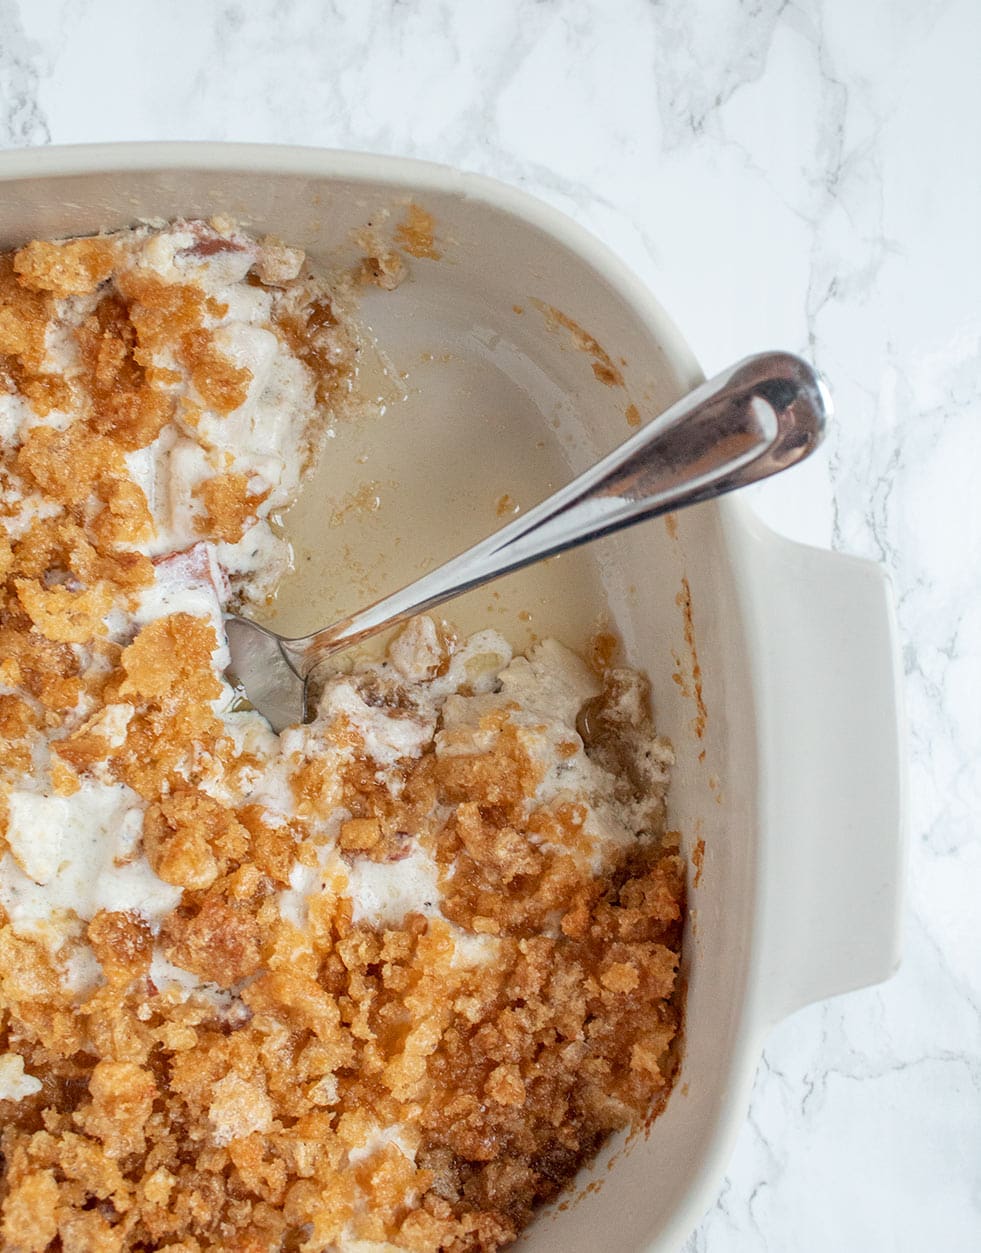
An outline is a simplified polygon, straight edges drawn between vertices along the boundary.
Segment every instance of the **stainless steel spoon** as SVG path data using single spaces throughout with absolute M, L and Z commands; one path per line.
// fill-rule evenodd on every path
M 308 676 L 331 655 L 511 571 L 663 513 L 712 498 L 780 472 L 809 455 L 819 443 L 832 408 L 828 392 L 818 373 L 804 361 L 787 353 L 767 353 L 745 359 L 692 391 L 580 476 L 516 520 L 415 582 L 322 630 L 291 640 L 232 613 L 225 616 L 231 659 L 229 672 L 276 731 L 305 719 Z

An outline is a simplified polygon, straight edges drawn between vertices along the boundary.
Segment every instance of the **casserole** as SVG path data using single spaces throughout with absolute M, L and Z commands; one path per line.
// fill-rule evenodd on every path
M 875 566 L 782 541 L 762 527 L 739 500 L 726 500 L 639 528 L 470 596 L 449 614 L 467 632 L 483 624 L 556 635 L 575 645 L 608 606 L 630 662 L 651 674 L 659 729 L 673 741 L 678 760 L 669 800 L 671 821 L 693 861 L 687 953 L 687 1044 L 677 1088 L 651 1133 L 611 1142 L 579 1180 L 580 1195 L 545 1212 L 524 1237 L 529 1250 L 588 1250 L 602 1242 L 622 1250 L 675 1249 L 710 1202 L 740 1123 L 766 1028 L 801 1005 L 887 977 L 897 960 L 904 811 L 895 637 L 887 585 Z M 316 479 L 337 501 L 329 521 L 314 489 L 292 523 L 301 557 L 322 555 L 277 605 L 273 624 L 295 635 L 401 582 L 489 529 L 488 508 L 525 507 L 622 440 L 642 415 L 658 413 L 702 375 L 665 313 L 605 249 L 560 215 L 496 183 L 419 163 L 311 150 L 208 145 L 126 145 L 3 154 L 3 244 L 125 226 L 137 219 L 230 215 L 256 234 L 268 231 L 290 240 L 331 271 L 356 267 L 366 248 L 365 228 L 408 252 L 411 274 L 395 291 L 367 290 L 359 304 L 388 361 L 365 365 L 365 384 L 377 383 L 389 412 L 339 429 Z M 346 515 L 344 502 L 368 476 L 389 505 Z

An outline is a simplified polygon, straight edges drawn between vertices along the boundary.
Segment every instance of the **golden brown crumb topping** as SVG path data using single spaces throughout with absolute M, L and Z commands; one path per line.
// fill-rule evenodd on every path
M 611 1132 L 638 1122 L 668 1097 L 682 1015 L 676 985 L 683 922 L 684 864 L 663 824 L 664 775 L 652 760 L 644 691 L 631 673 L 612 667 L 615 640 L 593 650 L 601 679 L 561 717 L 507 693 L 532 663 L 452 676 L 453 639 L 414 625 L 417 649 L 332 688 L 314 725 L 273 738 L 254 714 L 236 712 L 222 670 L 220 611 L 232 558 L 278 490 L 264 461 L 231 470 L 216 441 L 254 399 L 261 352 L 248 359 L 242 344 L 282 345 L 303 373 L 313 419 L 351 377 L 353 346 L 323 290 L 301 285 L 296 250 L 193 222 L 169 235 L 178 272 L 153 270 L 154 231 L 29 246 L 0 258 L 0 376 L 12 421 L 0 441 L 0 1128 L 0 1236 L 11 1252 L 340 1250 L 359 1240 L 407 1250 L 493 1250 L 513 1240 L 539 1204 L 557 1195 Z M 149 446 L 156 467 L 181 455 L 209 468 L 176 502 L 189 513 L 184 550 L 167 539 L 180 517 L 136 467 Z M 371 892 L 431 865 L 430 896 L 392 913 L 366 908 Z M 61 906 L 55 893 L 83 841 L 98 843 L 102 878 Z M 262 340 L 229 340 L 234 284 L 259 291 Z M 598 789 L 624 829 L 621 843 L 598 844 Z M 408 219 L 421 256 L 434 256 L 431 222 Z M 390 738 L 372 748 L 376 723 Z

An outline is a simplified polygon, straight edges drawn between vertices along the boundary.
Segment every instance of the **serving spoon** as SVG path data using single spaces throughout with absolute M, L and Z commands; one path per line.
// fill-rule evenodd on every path
M 693 390 L 581 475 L 517 519 L 423 577 L 326 628 L 300 638 L 287 638 L 236 614 L 224 615 L 230 653 L 229 674 L 276 732 L 306 719 L 309 676 L 330 656 L 507 573 L 663 513 L 713 498 L 780 472 L 808 456 L 819 444 L 832 408 L 827 387 L 813 368 L 795 355 L 776 352 L 748 357 Z

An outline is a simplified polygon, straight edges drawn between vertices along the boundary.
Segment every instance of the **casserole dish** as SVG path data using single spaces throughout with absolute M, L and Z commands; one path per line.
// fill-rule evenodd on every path
M 677 757 L 668 811 L 693 865 L 686 955 L 687 1025 L 682 1071 L 664 1114 L 645 1133 L 610 1142 L 570 1195 L 539 1216 L 522 1245 L 536 1251 L 676 1249 L 713 1198 L 745 1109 L 764 1034 L 773 1023 L 809 1002 L 886 978 L 896 965 L 903 856 L 903 791 L 895 634 L 886 578 L 871 564 L 789 543 L 766 530 L 737 498 L 634 529 L 470 595 L 448 614 L 464 631 L 495 624 L 521 646 L 529 630 L 580 645 L 608 608 L 630 662 L 651 675 L 659 730 L 673 741 Z M 512 510 L 529 505 L 622 440 L 636 422 L 664 408 L 702 378 L 697 363 L 657 303 L 602 246 L 562 216 L 498 183 L 415 162 L 302 149 L 163 144 L 41 150 L 0 154 L 3 245 L 127 226 L 137 219 L 229 215 L 256 234 L 275 232 L 331 271 L 356 268 L 376 237 L 407 252 L 411 274 L 395 291 L 367 288 L 358 304 L 386 359 L 365 362 L 362 385 L 379 391 L 384 412 L 340 424 L 293 520 L 299 574 L 271 611 L 276 628 L 298 635 L 453 554 Z

